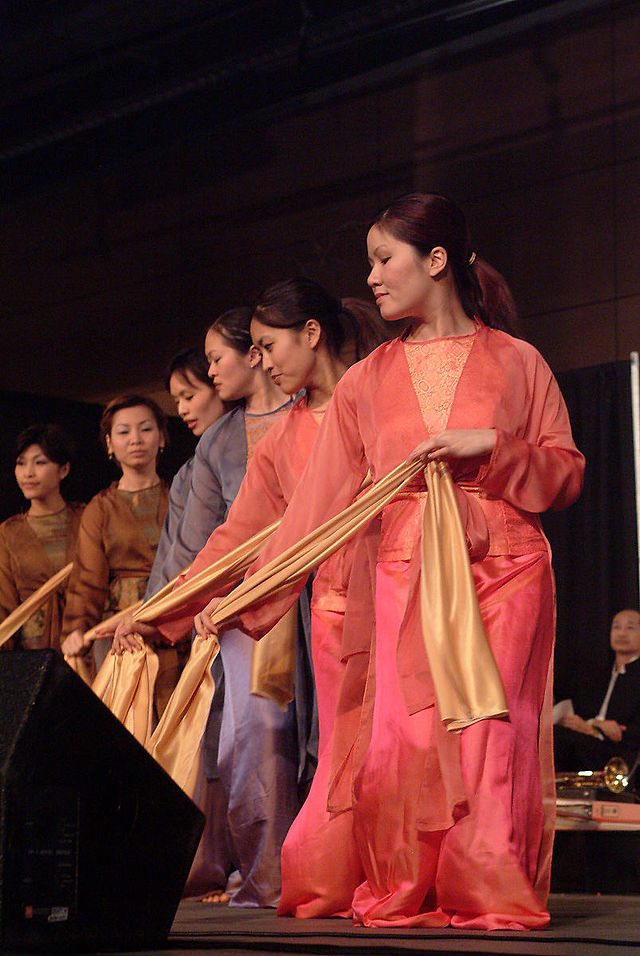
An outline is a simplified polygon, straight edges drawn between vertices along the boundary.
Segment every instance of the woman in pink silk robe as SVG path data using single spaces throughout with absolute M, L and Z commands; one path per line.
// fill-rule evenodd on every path
M 509 710 L 507 719 L 484 719 L 456 734 L 447 732 L 439 716 L 421 631 L 418 597 L 421 517 L 426 487 L 418 481 L 383 511 L 377 557 L 375 607 L 376 633 L 366 691 L 353 784 L 354 830 L 364 876 L 351 901 L 355 920 L 365 925 L 455 926 L 484 929 L 526 929 L 546 926 L 552 823 L 544 814 L 542 793 L 549 780 L 550 726 L 545 730 L 545 694 L 554 638 L 554 587 L 548 546 L 537 513 L 570 505 L 580 492 L 584 460 L 573 444 L 566 408 L 551 371 L 533 347 L 497 328 L 505 300 L 496 273 L 475 262 L 462 213 L 442 196 L 414 196 L 395 200 L 369 232 L 370 280 L 384 319 L 408 317 L 412 324 L 402 337 L 384 345 L 349 370 L 338 384 L 307 466 L 279 528 L 249 574 L 353 501 L 368 469 L 375 482 L 411 454 L 447 459 L 454 479 L 484 628 L 503 682 Z M 267 631 L 295 597 L 293 588 L 241 614 L 242 626 L 257 639 Z
M 312 449 L 327 404 L 337 382 L 347 368 L 341 357 L 346 341 L 356 338 L 356 352 L 370 351 L 372 335 L 379 341 L 384 337 L 376 313 L 371 307 L 350 299 L 340 304 L 312 281 L 297 279 L 277 284 L 261 296 L 252 321 L 252 335 L 263 355 L 263 364 L 283 390 L 292 393 L 305 389 L 287 417 L 273 427 L 257 445 L 237 496 L 225 522 L 216 529 L 184 578 L 190 578 L 283 516 Z M 318 767 L 309 794 L 284 843 L 282 854 L 282 896 L 278 912 L 319 916 L 328 909 L 349 911 L 352 893 L 362 877 L 352 833 L 350 813 L 335 817 L 327 813 L 327 789 L 331 756 L 333 719 L 343 670 L 341 658 L 342 624 L 351 547 L 344 548 L 322 565 L 314 579 L 311 606 L 311 649 L 316 685 L 319 725 Z M 179 618 L 158 625 L 167 639 L 174 640 L 202 607 L 202 599 L 180 609 Z M 333 864 L 334 859 L 344 863 L 339 871 Z M 313 842 L 316 852 L 309 852 L 309 842 Z

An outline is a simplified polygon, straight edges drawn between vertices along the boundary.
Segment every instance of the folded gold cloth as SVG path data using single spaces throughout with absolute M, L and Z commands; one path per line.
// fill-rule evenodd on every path
M 158 673 L 159 663 L 158 657 L 149 645 L 144 644 L 141 648 L 122 655 L 108 654 L 92 685 L 92 690 L 142 745 L 148 740 L 153 730 L 154 708 L 153 709 L 155 681 Z
M 428 493 L 423 514 L 422 549 L 422 568 L 420 578 L 420 600 L 422 631 L 435 692 L 441 717 L 448 730 L 455 731 L 488 717 L 506 716 L 508 711 L 502 682 L 483 627 L 467 549 L 465 534 L 460 518 L 454 486 L 445 463 L 430 461 L 424 470 Z
M 8 615 L 0 625 L 0 647 L 10 639 L 26 622 L 68 578 L 74 565 L 69 563 L 50 578 Z
M 424 467 L 420 460 L 403 463 L 361 495 L 357 501 L 276 557 L 221 600 L 212 616 L 215 625 L 222 625 L 253 604 L 289 587 L 317 567 L 369 522 Z M 198 636 L 193 643 L 191 655 L 161 719 L 148 744 L 151 754 L 189 795 L 193 796 L 198 775 L 200 747 L 215 687 L 210 673 L 211 665 L 219 649 L 217 639 L 212 636 L 204 639 Z M 180 597 L 177 589 L 163 602 L 163 612 L 176 607 Z
M 154 716 L 154 689 L 159 666 L 158 657 L 152 648 L 138 636 L 142 645 L 140 649 L 120 655 L 109 653 L 92 683 L 91 661 L 81 656 L 67 658 L 70 665 L 92 688 L 97 695 L 121 721 L 142 745 L 146 744 L 153 730 Z M 153 622 L 160 613 L 167 595 L 179 595 L 181 601 L 211 588 L 226 588 L 241 578 L 277 525 L 271 525 L 198 575 L 176 587 L 180 575 L 170 581 L 146 602 L 138 602 L 97 625 L 85 634 L 85 641 L 95 641 L 99 630 L 106 627 L 115 631 L 115 626 L 128 613 L 133 613 L 134 620 Z M 256 692 L 260 693 L 264 686 L 275 694 L 292 693 L 291 680 L 287 683 L 288 674 L 278 674 L 275 660 L 266 659 L 255 679 Z M 290 635 L 282 631 L 276 636 L 270 647 L 272 657 L 287 661 L 287 657 L 278 651 L 274 641 L 290 643 Z M 180 606 L 175 596 L 170 607 Z

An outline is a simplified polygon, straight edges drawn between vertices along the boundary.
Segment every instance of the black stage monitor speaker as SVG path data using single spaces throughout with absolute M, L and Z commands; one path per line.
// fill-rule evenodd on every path
M 53 651 L 0 652 L 0 951 L 16 950 L 129 949 L 160 944 L 169 932 L 203 828 L 203 814 L 60 657 Z

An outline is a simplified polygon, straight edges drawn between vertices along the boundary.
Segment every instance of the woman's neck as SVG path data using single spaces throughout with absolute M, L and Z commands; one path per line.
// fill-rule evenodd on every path
M 123 473 L 118 483 L 119 490 L 133 492 L 144 490 L 153 487 L 159 483 L 159 477 L 154 466 L 139 470 L 124 466 Z
M 30 506 L 27 513 L 36 517 L 55 514 L 63 510 L 66 503 L 59 491 L 56 491 L 41 499 L 31 499 Z
M 274 411 L 286 403 L 290 396 L 284 393 L 262 369 L 258 367 L 254 371 L 253 387 L 250 393 L 245 397 L 245 409 L 248 413 L 256 415 L 267 414 Z
M 444 289 L 434 302 L 427 305 L 422 314 L 409 317 L 410 325 L 410 330 L 406 338 L 412 341 L 419 341 L 470 334 L 475 330 L 475 324 L 464 310 L 457 294 Z
M 317 410 L 325 408 L 328 404 L 338 382 L 347 370 L 346 364 L 338 357 L 324 349 L 317 354 L 316 361 L 310 379 L 306 384 L 307 398 L 307 405 L 310 410 Z

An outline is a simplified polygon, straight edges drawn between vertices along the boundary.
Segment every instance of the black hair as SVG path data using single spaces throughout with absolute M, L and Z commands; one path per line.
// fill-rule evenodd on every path
M 251 339 L 250 328 L 252 313 L 251 307 L 241 306 L 228 310 L 217 317 L 210 327 L 209 331 L 214 331 L 221 335 L 231 347 L 242 354 L 248 354 L 253 344 Z
M 473 249 L 466 220 L 462 210 L 449 198 L 433 193 L 413 193 L 396 198 L 376 216 L 371 224 L 385 230 L 397 239 L 413 246 L 423 257 L 436 247 L 441 245 L 446 251 L 454 282 L 463 308 L 470 317 L 477 315 L 488 325 L 518 335 L 518 314 L 513 296 L 504 277 L 486 262 L 478 257 Z
M 254 308 L 254 317 L 264 325 L 277 328 L 302 329 L 309 319 L 315 319 L 319 324 L 325 336 L 327 347 L 332 354 L 340 356 L 346 344 L 354 361 L 362 358 L 385 339 L 386 335 L 377 310 L 374 305 L 355 298 L 339 299 L 329 294 L 317 281 L 303 277 L 295 277 L 273 284 L 261 294 Z
M 24 429 L 17 437 L 14 454 L 14 463 L 32 445 L 38 445 L 49 460 L 61 466 L 72 463 L 74 455 L 73 443 L 64 430 L 57 424 L 51 423 L 47 424 L 35 424 Z
M 180 353 L 173 358 L 169 365 L 166 375 L 165 382 L 165 386 L 168 392 L 170 389 L 170 381 L 173 374 L 177 373 L 186 378 L 188 373 L 196 380 L 209 386 L 213 391 L 214 387 L 208 375 L 208 365 L 206 358 L 202 349 L 191 348 Z

